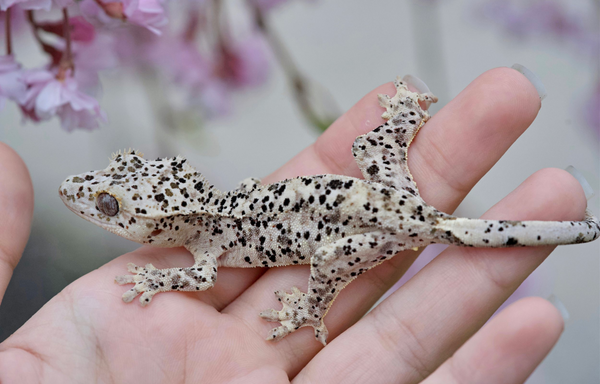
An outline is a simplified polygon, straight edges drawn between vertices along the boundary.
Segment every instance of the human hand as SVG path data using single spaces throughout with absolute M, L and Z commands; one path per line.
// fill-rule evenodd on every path
M 298 266 L 270 269 L 220 269 L 216 286 L 209 291 L 197 293 L 162 293 L 146 308 L 120 301 L 123 288 L 111 282 L 129 262 L 167 268 L 192 263 L 189 253 L 182 249 L 160 249 L 144 247 L 118 258 L 69 285 L 0 346 L 0 382 L 112 382 L 179 383 L 187 382 L 230 383 L 329 382 L 418 383 L 455 382 L 522 383 L 557 341 L 563 322 L 557 310 L 545 300 L 530 298 L 513 304 L 480 330 L 486 320 L 551 251 L 551 247 L 496 249 L 449 248 L 368 315 L 361 317 L 406 270 L 418 255 L 412 251 L 404 252 L 358 278 L 342 292 L 325 319 L 331 341 L 325 348 L 313 338 L 311 327 L 300 330 L 275 343 L 263 340 L 273 326 L 257 316 L 262 309 L 275 307 L 276 301 L 271 292 L 294 285 L 306 290 L 308 266 Z M 519 72 L 503 67 L 484 73 L 428 122 L 409 149 L 409 165 L 424 200 L 439 209 L 450 213 L 534 119 L 541 104 L 533 86 Z M 317 141 L 268 178 L 262 179 L 264 183 L 301 175 L 332 173 L 360 176 L 349 148 L 356 137 L 383 123 L 375 93 L 394 94 L 391 82 L 370 93 L 339 119 Z M 536 173 L 484 215 L 488 218 L 522 220 L 581 220 L 586 204 L 580 185 L 564 171 L 549 169 Z M 25 244 L 32 206 L 30 182 L 22 164 L 6 146 L 0 146 L 0 205 L 0 217 L 9 218 L 0 224 L 0 294 L 5 287 Z

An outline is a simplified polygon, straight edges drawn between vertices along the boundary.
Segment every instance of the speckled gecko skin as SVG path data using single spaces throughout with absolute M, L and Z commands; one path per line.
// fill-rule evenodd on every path
M 59 188 L 59 196 L 73 212 L 111 232 L 140 243 L 164 247 L 185 247 L 194 255 L 194 266 L 159 270 L 150 264 L 144 267 L 128 264 L 130 275 L 116 277 L 117 284 L 135 284 L 122 298 L 130 303 L 139 293 L 142 306 L 149 304 L 156 293 L 171 291 L 204 291 L 214 286 L 218 267 L 271 267 L 310 263 L 311 270 L 307 294 L 293 286 L 290 293 L 279 291 L 275 293 L 284 306 L 282 310 L 267 310 L 260 313 L 261 318 L 282 324 L 270 332 L 268 339 L 277 340 L 304 326 L 313 326 L 317 339 L 325 345 L 328 333 L 323 319 L 339 292 L 359 275 L 401 251 L 434 243 L 476 247 L 530 246 L 580 243 L 594 240 L 600 235 L 600 223 L 588 212 L 582 222 L 501 221 L 458 218 L 436 210 L 422 199 L 407 166 L 407 149 L 417 132 L 430 117 L 418 102 L 436 102 L 435 95 L 412 93 L 399 77 L 395 82 L 396 96 L 379 95 L 380 105 L 387 109 L 383 116 L 387 122 L 355 140 L 352 151 L 365 180 L 339 175 L 324 175 L 295 178 L 263 186 L 258 179 L 245 179 L 238 188 L 229 192 L 218 191 L 181 157 L 151 161 L 132 151 L 114 156 L 106 169 L 68 177 Z

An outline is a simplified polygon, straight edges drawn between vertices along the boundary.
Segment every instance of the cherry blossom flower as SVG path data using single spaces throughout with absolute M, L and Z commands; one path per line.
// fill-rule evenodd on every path
M 26 23 L 25 18 L 25 12 L 18 5 L 14 5 L 11 8 L 10 16 L 11 14 L 11 29 L 13 33 L 18 32 L 22 30 Z M 5 23 L 6 21 L 6 11 L 0 11 L 0 36 L 4 36 L 6 29 Z
M 81 16 L 77 16 L 69 18 L 69 25 L 71 26 L 70 33 L 70 37 L 72 41 L 76 41 L 89 42 L 93 40 L 95 35 L 95 30 L 93 25 L 89 23 Z M 45 31 L 64 38 L 64 24 L 63 20 L 53 22 L 40 22 L 36 23 L 37 27 Z
M 28 86 L 27 96 L 21 106 L 25 116 L 35 121 L 46 120 L 55 115 L 59 116 L 63 128 L 69 132 L 77 128 L 93 129 L 99 126 L 98 120 L 106 121 L 106 116 L 95 99 L 79 91 L 77 82 L 67 70 L 64 79 L 57 79 L 53 72 L 43 69 L 25 71 L 24 78 Z
M 127 19 L 130 23 L 144 27 L 157 34 L 161 34 L 160 28 L 167 24 L 167 18 L 163 8 L 158 0 L 123 0 L 123 12 Z
M 193 43 L 178 37 L 164 36 L 157 40 L 155 44 L 150 45 L 149 49 L 148 58 L 164 72 L 170 80 L 188 89 L 193 89 L 205 85 L 208 81 L 212 71 L 212 65 Z
M 107 1 L 83 0 L 80 5 L 80 9 L 82 13 L 88 20 L 107 25 L 116 25 L 126 21 L 132 24 L 144 27 L 158 35 L 161 35 L 161 29 L 167 22 L 165 11 L 159 0 L 133 0 Z
M 237 88 L 260 85 L 266 81 L 269 73 L 269 48 L 261 34 L 257 33 L 251 33 L 248 37 L 234 42 L 224 47 L 223 46 L 221 60 L 216 69 L 216 75 L 231 85 Z
M 109 16 L 103 8 L 94 0 L 82 0 L 79 4 L 79 9 L 84 18 L 89 22 L 96 26 L 102 26 L 110 28 L 114 28 L 123 25 L 122 14 L 120 18 L 116 18 Z M 121 3 L 117 2 L 118 7 L 122 7 Z
M 79 42 L 75 41 L 73 45 L 73 62 L 76 69 L 74 77 L 80 87 L 88 93 L 95 91 L 99 84 L 98 72 L 118 67 L 119 61 L 115 49 L 115 37 L 105 33 L 96 33 L 93 41 L 87 42 Z
M 10 6 L 18 5 L 21 9 L 28 10 L 44 10 L 49 11 L 52 6 L 52 0 L 0 0 L 0 11 L 6 11 Z
M 24 100 L 26 91 L 26 85 L 23 79 L 21 67 L 14 59 L 13 55 L 7 55 L 3 56 L 0 56 L 0 110 L 2 109 L 6 98 L 17 102 L 21 102 Z
M 287 0 L 246 0 L 257 12 L 250 15 L 256 29 L 244 32 L 225 20 L 227 16 L 216 3 L 205 0 L 186 0 L 182 8 L 180 2 L 177 7 L 186 23 L 184 29 L 176 33 L 162 28 L 167 22 L 166 11 L 167 0 L 0 0 L 0 9 L 11 8 L 11 22 L 17 16 L 29 23 L 35 39 L 50 60 L 44 69 L 20 71 L 26 88 L 25 95 L 18 102 L 25 118 L 35 121 L 47 120 L 53 116 L 60 117 L 64 129 L 95 128 L 104 116 L 93 96 L 99 89 L 99 72 L 114 67 L 135 66 L 139 71 L 162 73 L 176 86 L 169 94 L 176 98 L 182 96 L 187 109 L 202 110 L 205 117 L 215 117 L 229 113 L 232 108 L 232 94 L 237 91 L 262 84 L 267 80 L 272 56 L 265 35 L 265 22 L 260 20 L 260 13 Z M 24 10 L 48 9 L 52 6 L 62 9 L 62 19 L 37 17 L 38 12 L 25 14 Z M 77 6 L 81 16 L 68 17 Z M 11 23 L 7 31 L 14 31 L 15 24 Z M 12 53 L 11 45 L 7 44 L 7 52 Z
M 53 0 L 53 3 L 59 8 L 65 8 L 70 6 L 75 3 L 75 0 Z

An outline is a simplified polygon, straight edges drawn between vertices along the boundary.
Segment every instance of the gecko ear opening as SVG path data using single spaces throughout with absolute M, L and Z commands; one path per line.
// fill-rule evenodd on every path
M 96 206 L 99 211 L 108 216 L 112 217 L 116 215 L 119 211 L 119 206 L 118 202 L 116 198 L 107 193 L 103 192 L 98 195 L 96 199 Z

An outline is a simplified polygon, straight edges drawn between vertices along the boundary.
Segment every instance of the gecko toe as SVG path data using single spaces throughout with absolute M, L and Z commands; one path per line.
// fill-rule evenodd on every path
M 323 346 L 326 346 L 327 342 L 326 343 L 328 336 L 328 330 L 322 321 L 321 322 L 320 326 L 315 328 L 315 336 L 317 340 L 323 344 Z
M 120 276 L 116 276 L 115 278 L 115 282 L 120 285 L 128 284 L 132 284 L 136 282 L 134 278 L 136 277 L 133 275 L 122 275 Z
M 156 292 L 154 291 L 145 291 L 141 296 L 139 300 L 142 307 L 144 307 L 151 303 L 152 298 Z
M 122 295 L 122 300 L 126 303 L 128 303 L 132 301 L 139 293 L 135 288 L 133 288 L 129 290 Z
M 277 311 L 273 309 L 270 309 L 260 312 L 259 316 L 265 320 L 272 322 L 275 322 L 279 321 L 279 311 Z
M 138 273 L 141 268 L 133 263 L 128 263 L 127 266 L 128 271 L 131 273 Z
M 294 330 L 292 330 L 285 326 L 280 326 L 275 328 L 274 328 L 270 331 L 268 336 L 267 336 L 266 340 L 271 341 L 277 341 L 283 338 L 293 331 Z

